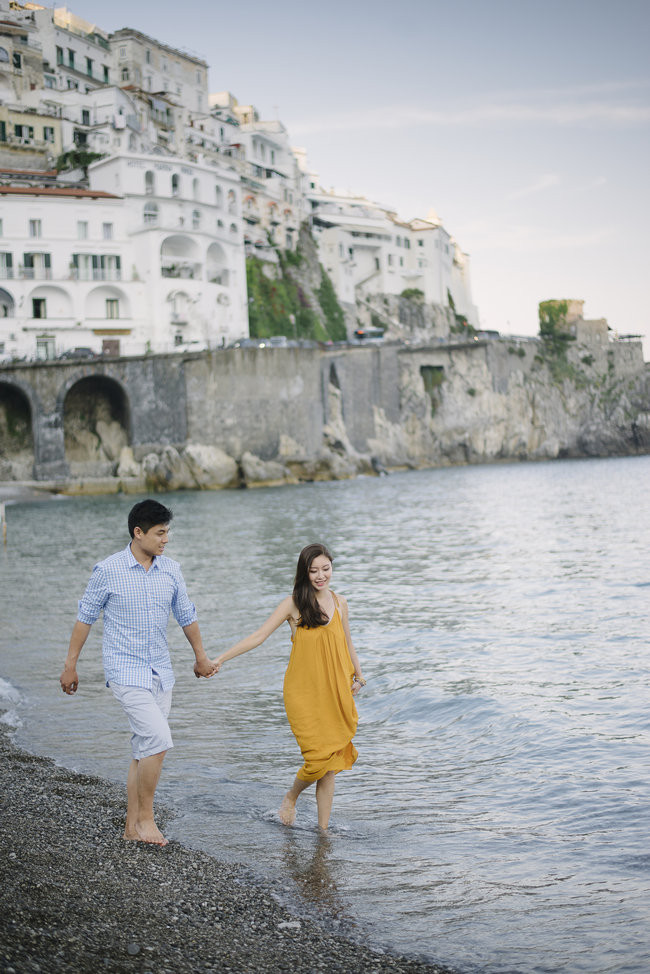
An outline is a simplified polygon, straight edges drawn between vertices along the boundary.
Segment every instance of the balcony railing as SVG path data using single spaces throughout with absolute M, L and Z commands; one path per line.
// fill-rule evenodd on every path
M 71 268 L 70 274 L 71 280 L 84 281 L 122 281 L 121 269 L 117 268 L 105 269 L 93 269 Z
M 18 269 L 19 273 L 19 278 L 30 280 L 52 280 L 52 269 L 43 267 L 25 267 L 21 265 Z
M 13 267 L 9 267 L 0 265 L 0 278 L 5 280 L 9 279 L 13 279 L 14 275 L 14 271 Z
M 161 276 L 167 278 L 200 279 L 202 274 L 202 265 L 199 263 L 182 262 L 172 263 L 161 265 Z

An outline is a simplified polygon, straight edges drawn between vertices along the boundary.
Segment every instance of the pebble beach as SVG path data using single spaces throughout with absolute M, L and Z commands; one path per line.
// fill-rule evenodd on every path
M 124 789 L 105 780 L 59 768 L 49 759 L 32 755 L 12 745 L 9 728 L 0 725 L 0 968 L 4 974 L 95 974 L 99 971 L 145 974 L 197 974 L 201 972 L 393 972 L 397 974 L 450 974 L 450 970 L 413 959 L 383 953 L 331 933 L 314 922 L 293 915 L 247 877 L 244 867 L 232 866 L 173 841 L 163 848 L 121 839 L 125 803 Z M 163 827 L 170 813 L 158 805 L 157 816 Z

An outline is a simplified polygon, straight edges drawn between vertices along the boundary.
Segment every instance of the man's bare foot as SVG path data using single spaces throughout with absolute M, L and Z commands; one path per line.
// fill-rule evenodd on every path
M 282 823 L 288 826 L 290 826 L 294 824 L 296 816 L 296 802 L 287 794 L 284 798 L 278 811 L 278 815 Z
M 136 828 L 137 832 L 136 840 L 139 841 L 164 846 L 168 844 L 168 840 L 162 834 L 154 822 L 139 823 Z

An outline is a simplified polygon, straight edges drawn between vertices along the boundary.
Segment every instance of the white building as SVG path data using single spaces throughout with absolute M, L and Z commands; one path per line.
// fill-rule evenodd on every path
M 407 290 L 420 290 L 425 301 L 446 307 L 451 306 L 472 325 L 478 326 L 478 312 L 472 302 L 469 275 L 469 256 L 463 253 L 433 213 L 427 220 L 416 219 L 407 223 L 399 221 L 395 213 L 362 197 L 319 190 L 312 178 L 306 193 L 311 209 L 310 220 L 323 265 L 329 274 L 340 301 L 350 305 L 379 294 L 398 295 Z
M 247 301 L 238 179 L 228 172 L 219 173 L 181 160 L 164 160 L 157 156 L 120 155 L 96 162 L 89 173 L 92 189 L 0 186 L 0 355 L 4 358 L 54 358 L 70 348 L 88 348 L 97 353 L 128 355 L 221 346 L 247 333 Z

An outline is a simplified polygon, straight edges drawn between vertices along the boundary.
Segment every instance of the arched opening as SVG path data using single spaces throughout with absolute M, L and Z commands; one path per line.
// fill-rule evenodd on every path
M 218 243 L 213 243 L 208 247 L 206 264 L 207 278 L 210 282 L 219 284 L 225 286 L 229 286 L 229 273 L 225 251 Z
M 66 459 L 72 476 L 110 476 L 114 474 L 123 448 L 129 444 L 129 406 L 127 396 L 119 384 L 106 376 L 96 375 L 82 378 L 69 389 L 65 397 L 63 410 L 64 422 L 64 443 Z
M 202 265 L 200 261 L 200 250 L 197 243 L 191 237 L 179 234 L 166 237 L 161 246 L 161 276 L 171 278 L 201 279 Z
M 15 313 L 15 306 L 13 297 L 9 292 L 2 288 L 0 288 L 0 318 L 7 318 L 14 317 Z
M 34 446 L 32 426 L 32 410 L 29 400 L 23 391 L 16 386 L 0 381 L 0 480 L 29 480 L 32 476 L 34 457 Z

